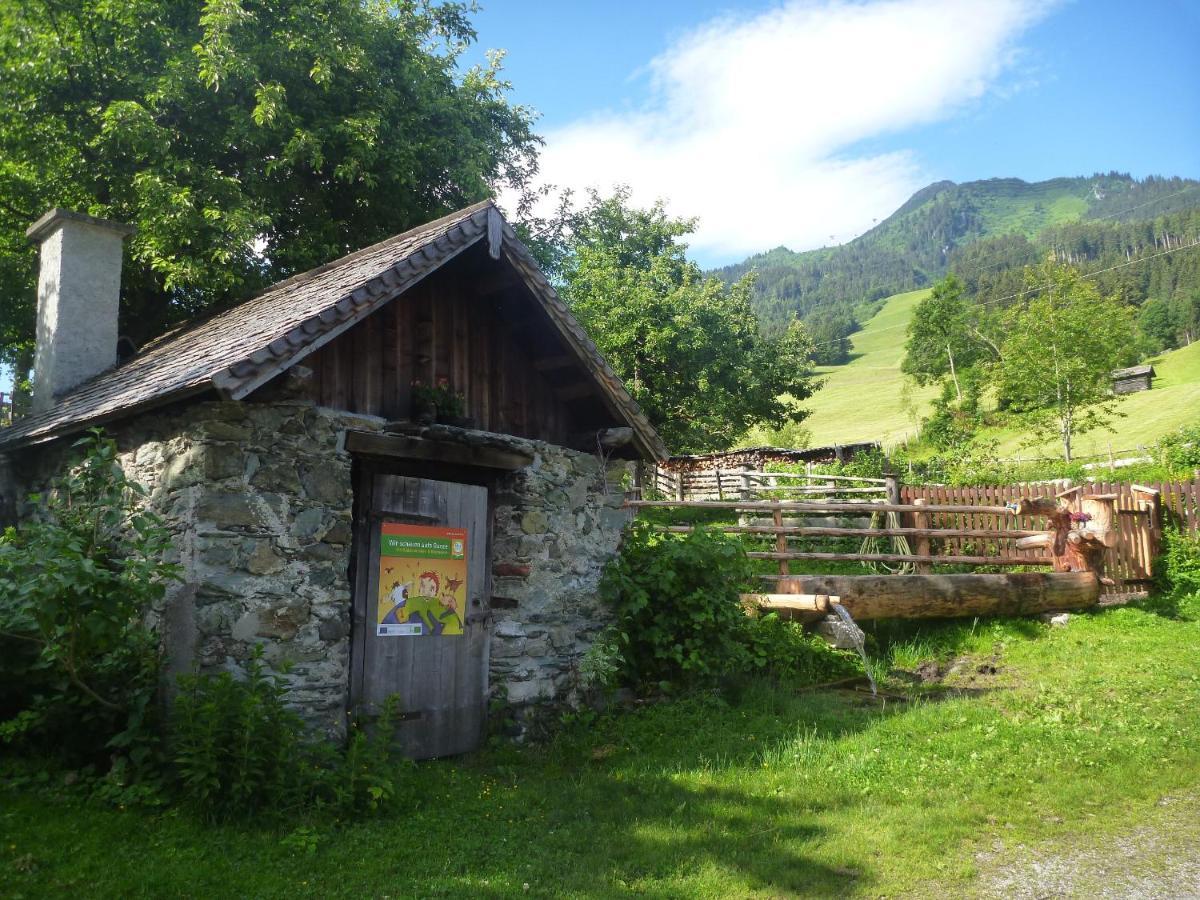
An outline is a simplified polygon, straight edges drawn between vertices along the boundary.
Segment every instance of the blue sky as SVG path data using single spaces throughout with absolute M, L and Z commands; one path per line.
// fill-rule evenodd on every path
M 1031 0 L 887 0 L 883 2 L 716 3 L 705 0 L 589 3 L 509 0 L 487 4 L 475 18 L 480 48 L 504 48 L 515 100 L 539 110 L 547 181 L 576 188 L 629 183 L 639 203 L 663 197 L 673 211 L 702 219 L 692 250 L 704 264 L 726 263 L 780 243 L 798 249 L 847 240 L 890 213 L 916 189 L 932 181 L 1015 176 L 1030 180 L 1111 170 L 1200 177 L 1200 2 L 1035 2 Z

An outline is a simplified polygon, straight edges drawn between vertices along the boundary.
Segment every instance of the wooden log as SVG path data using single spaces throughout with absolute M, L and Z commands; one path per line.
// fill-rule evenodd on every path
M 919 505 L 845 501 L 814 502 L 798 501 L 753 501 L 749 502 L 735 501 L 716 502 L 702 501 L 629 501 L 625 505 L 636 508 L 692 508 L 769 511 L 776 509 L 814 514 L 846 512 L 864 514 L 879 512 L 918 512 L 922 511 L 944 513 L 1008 515 L 1014 510 L 1007 506 L 939 505 L 935 507 L 924 507 Z
M 751 471 L 746 474 L 757 479 L 768 479 L 789 478 L 828 481 L 845 481 L 884 486 L 887 479 L 852 476 L 804 473 L 768 472 L 764 471 L 760 472 Z
M 946 555 L 870 554 L 851 552 L 810 552 L 806 551 L 770 552 L 751 551 L 746 554 L 748 558 L 783 560 L 813 560 L 836 561 L 881 562 L 910 562 L 943 565 L 1045 566 L 1052 565 L 1051 560 L 1021 557 L 994 557 L 967 555 Z
M 741 603 L 748 613 L 765 612 L 774 612 L 784 619 L 806 621 L 814 621 L 829 613 L 831 603 L 838 603 L 840 598 L 836 596 L 820 595 L 756 593 L 740 594 Z
M 1100 581 L 1094 573 L 1036 573 L 852 576 L 824 575 L 795 576 L 778 582 L 776 594 L 835 595 L 855 620 L 890 618 L 934 618 L 976 616 L 1025 616 L 1044 612 L 1086 608 L 1095 605 L 1100 596 Z
M 778 572 L 781 577 L 786 577 L 790 574 L 789 569 L 789 565 L 786 556 L 788 552 L 787 536 L 778 532 L 782 527 L 783 515 L 782 510 L 776 509 L 773 514 L 775 527 L 777 532 L 776 545 L 776 550 L 779 557 L 779 561 Z
M 779 533 L 800 536 L 855 537 L 880 536 L 923 536 L 933 538 L 975 537 L 992 539 L 1038 537 L 1049 534 L 1043 531 L 983 529 L 921 528 L 908 527 L 890 528 L 811 526 L 738 525 L 734 526 L 707 526 L 708 530 L 718 530 L 726 533 L 771 534 Z M 675 533 L 691 533 L 697 526 L 655 526 L 654 530 Z
M 1047 497 L 1022 497 L 1016 501 L 1011 510 L 1018 516 L 1041 515 L 1054 515 L 1059 509 L 1059 504 L 1055 499 Z
M 612 450 L 632 444 L 634 430 L 630 427 L 613 427 L 591 431 L 573 433 L 567 437 L 567 446 L 575 449 L 593 453 L 600 449 L 607 450 Z
M 929 558 L 932 554 L 930 539 L 928 535 L 918 535 L 915 540 L 913 548 L 915 556 Z M 928 513 L 922 511 L 914 512 L 912 517 L 915 528 L 919 530 L 928 530 L 930 522 Z M 927 574 L 931 572 L 931 564 L 927 562 L 915 562 L 916 571 L 921 574 Z M 925 498 L 915 498 L 912 505 L 922 508 L 928 504 Z
M 1015 547 L 1018 550 L 1025 550 L 1046 548 L 1053 547 L 1055 536 L 1053 532 L 1042 532 L 1035 534 L 1021 537 L 1016 540 Z

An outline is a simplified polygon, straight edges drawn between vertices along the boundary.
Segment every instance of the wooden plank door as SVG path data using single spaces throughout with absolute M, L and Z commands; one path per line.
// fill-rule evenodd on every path
M 420 478 L 378 474 L 363 478 L 367 502 L 359 524 L 359 559 L 356 574 L 351 702 L 356 711 L 366 718 L 376 714 L 390 697 L 397 696 L 400 715 L 396 736 L 397 749 L 414 759 L 453 755 L 477 749 L 483 737 L 486 711 L 488 648 L 487 599 L 490 595 L 488 492 L 486 487 Z M 438 564 L 419 559 L 395 559 L 381 552 L 384 532 L 418 532 L 398 525 L 465 530 L 466 583 L 463 588 L 418 578 L 424 569 L 438 569 Z M 418 593 L 444 594 L 448 587 L 458 590 L 456 616 L 433 601 L 418 601 Z M 388 615 L 380 605 L 395 610 L 397 598 L 406 599 L 410 593 L 414 600 Z M 422 604 L 437 614 L 404 612 L 422 608 Z M 381 617 L 394 624 L 380 628 Z

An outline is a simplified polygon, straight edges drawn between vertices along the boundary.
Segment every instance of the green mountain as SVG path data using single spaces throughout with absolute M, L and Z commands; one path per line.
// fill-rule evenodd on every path
M 1000 238 L 1019 239 L 1021 252 L 1013 255 L 1024 262 L 1026 247 L 1042 247 L 1041 237 L 1074 224 L 1107 229 L 1129 222 L 1147 222 L 1200 207 L 1200 180 L 1151 176 L 1141 181 L 1122 172 L 1028 183 L 1018 179 L 994 179 L 958 184 L 948 181 L 934 183 L 914 194 L 902 207 L 874 228 L 842 246 L 797 253 L 781 246 L 713 273 L 730 282 L 753 270 L 757 273 L 755 308 L 765 330 L 772 333 L 785 327 L 794 316 L 804 319 L 823 348 L 822 364 L 846 362 L 850 348 L 848 336 L 878 309 L 878 301 L 897 293 L 922 288 L 943 276 L 954 261 L 963 259 L 966 249 L 984 240 L 1002 251 Z

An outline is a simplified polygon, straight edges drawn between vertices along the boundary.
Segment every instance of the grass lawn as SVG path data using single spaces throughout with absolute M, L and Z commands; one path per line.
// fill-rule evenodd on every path
M 1150 391 L 1126 395 L 1117 408 L 1123 415 L 1113 422 L 1114 431 L 1100 430 L 1077 436 L 1074 451 L 1080 455 L 1106 454 L 1110 445 L 1115 452 L 1134 450 L 1151 445 L 1160 438 L 1183 425 L 1196 422 L 1200 417 L 1200 342 L 1149 359 L 1158 374 Z M 1031 449 L 1020 446 L 1022 436 L 1011 431 L 997 432 L 992 435 L 1000 439 L 1000 452 L 1005 455 L 1032 454 L 1047 456 L 1061 454 L 1061 448 L 1053 442 Z
M 871 643 L 880 669 L 893 668 L 890 686 L 916 699 L 878 704 L 858 693 L 747 684 L 573 724 L 547 747 L 496 746 L 466 759 L 421 764 L 405 776 L 399 804 L 384 814 L 355 822 L 298 821 L 278 827 L 206 827 L 185 813 L 121 810 L 85 803 L 62 788 L 0 787 L 0 893 L 8 896 L 243 897 L 576 896 L 723 897 L 969 895 L 980 855 L 996 846 L 1108 834 L 1139 820 L 1167 793 L 1194 790 L 1200 782 L 1199 607 L 1179 618 L 1132 607 L 1073 616 L 1065 629 L 1024 620 L 930 624 L 892 637 L 882 628 Z M 896 669 L 962 658 L 944 693 L 906 683 Z
M 916 304 L 927 294 L 925 290 L 893 295 L 852 339 L 854 358 L 846 365 L 818 369 L 826 384 L 804 405 L 813 412 L 804 424 L 812 432 L 812 446 L 875 440 L 888 448 L 916 435 L 919 419 L 930 414 L 930 403 L 938 389 L 907 386 L 900 370 L 907 325 Z M 1148 446 L 1180 426 L 1200 420 L 1200 342 L 1150 359 L 1158 375 L 1151 391 L 1127 395 L 1118 406 L 1123 415 L 1113 422 L 1114 431 L 1101 430 L 1077 436 L 1074 450 L 1080 456 L 1107 454 L 1109 446 L 1118 453 Z M 1062 452 L 1054 441 L 1035 447 L 1024 446 L 1026 435 L 1015 430 L 991 428 L 981 432 L 981 437 L 998 440 L 1001 456 L 1057 456 Z
M 875 440 L 889 446 L 900 442 L 907 436 L 916 437 L 917 425 L 912 410 L 925 414 L 929 400 L 937 394 L 937 388 L 907 388 L 900 370 L 907 325 L 916 304 L 928 294 L 927 289 L 895 295 L 888 299 L 879 312 L 864 324 L 863 329 L 851 336 L 852 360 L 846 365 L 820 368 L 816 371 L 826 382 L 804 405 L 813 412 L 803 425 L 811 431 L 812 446 Z

